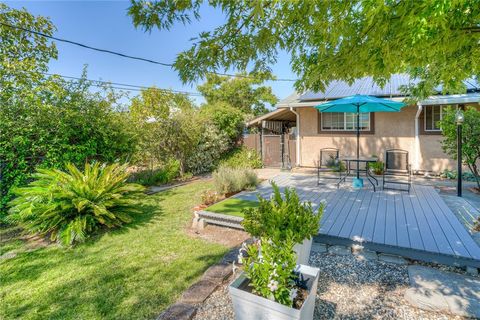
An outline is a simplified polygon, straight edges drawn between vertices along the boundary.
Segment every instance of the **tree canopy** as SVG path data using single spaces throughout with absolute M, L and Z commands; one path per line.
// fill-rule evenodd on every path
M 371 76 L 379 85 L 384 85 L 391 75 L 397 73 L 407 73 L 420 82 L 406 89 L 415 97 L 420 98 L 430 95 L 437 85 L 443 85 L 444 92 L 457 93 L 466 91 L 462 80 L 480 75 L 480 6 L 479 0 L 428 0 L 422 1 L 380 0 L 298 1 L 252 1 L 220 0 L 207 3 L 226 14 L 225 23 L 213 29 L 200 32 L 189 49 L 178 54 L 174 66 L 183 82 L 192 82 L 218 70 L 245 70 L 249 67 L 256 72 L 268 71 L 270 66 L 276 62 L 280 50 L 290 53 L 292 69 L 298 76 L 295 86 L 300 91 L 305 89 L 322 90 L 332 80 L 345 80 L 349 82 L 364 76 Z M 200 7 L 203 1 L 197 0 L 173 1 L 149 0 L 133 0 L 129 11 L 134 25 L 149 31 L 155 28 L 168 29 L 178 23 L 188 24 L 192 19 L 200 19 Z
M 203 95 L 209 105 L 221 103 L 227 104 L 240 111 L 246 114 L 260 115 L 268 112 L 267 105 L 273 105 L 277 102 L 277 98 L 273 93 L 271 87 L 262 85 L 265 80 L 272 79 L 270 74 L 259 75 L 256 77 L 249 77 L 244 73 L 234 78 L 212 74 L 206 75 L 206 82 L 201 85 L 197 86 L 198 91 Z

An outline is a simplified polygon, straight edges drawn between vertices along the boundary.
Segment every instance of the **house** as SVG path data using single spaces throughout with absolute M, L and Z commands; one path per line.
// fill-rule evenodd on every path
M 375 84 L 371 77 L 360 78 L 351 85 L 341 81 L 332 81 L 322 93 L 309 91 L 301 94 L 294 93 L 278 103 L 275 110 L 248 122 L 248 127 L 258 127 L 260 132 L 255 142 L 261 151 L 265 166 L 280 167 L 315 167 L 318 162 L 320 148 L 334 147 L 339 149 L 341 155 L 354 155 L 356 146 L 355 121 L 355 114 L 343 113 L 320 113 L 314 107 L 327 101 L 357 94 L 369 95 L 399 101 L 403 101 L 405 97 L 400 88 L 411 83 L 408 75 L 399 74 L 392 77 L 383 88 Z M 441 146 L 441 131 L 436 122 L 442 118 L 442 110 L 447 106 L 463 107 L 467 105 L 479 106 L 480 96 L 480 84 L 474 80 L 464 81 L 467 88 L 466 94 L 450 95 L 442 95 L 440 87 L 437 94 L 417 103 L 404 107 L 401 112 L 381 112 L 361 115 L 360 153 L 366 156 L 377 155 L 382 161 L 385 150 L 394 148 L 407 150 L 413 171 L 418 173 L 427 172 L 440 172 L 446 169 L 454 169 L 457 163 L 443 152 Z

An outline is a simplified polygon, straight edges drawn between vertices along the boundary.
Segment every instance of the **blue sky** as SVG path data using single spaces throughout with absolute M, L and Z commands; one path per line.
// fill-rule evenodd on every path
M 54 36 L 87 44 L 92 46 L 169 63 L 173 61 L 178 53 L 190 47 L 190 38 L 196 36 L 200 31 L 209 30 L 225 21 L 221 11 L 216 11 L 206 6 L 201 9 L 201 20 L 185 26 L 179 24 L 169 31 L 163 30 L 155 30 L 150 33 L 146 33 L 140 29 L 135 29 L 127 12 L 129 1 L 6 1 L 7 5 L 16 8 L 24 7 L 34 15 L 40 15 L 49 17 L 57 29 Z M 196 91 L 195 85 L 183 85 L 175 72 L 170 68 L 133 60 L 93 51 L 69 44 L 57 42 L 59 57 L 50 63 L 50 72 L 70 76 L 80 76 L 84 64 L 88 65 L 88 78 L 93 79 L 147 86 L 154 85 L 158 87 L 190 91 Z M 295 78 L 289 64 L 289 57 L 285 54 L 281 54 L 278 63 L 272 68 L 275 75 L 280 78 Z M 293 83 L 287 82 L 269 82 L 278 98 L 284 98 L 293 91 Z

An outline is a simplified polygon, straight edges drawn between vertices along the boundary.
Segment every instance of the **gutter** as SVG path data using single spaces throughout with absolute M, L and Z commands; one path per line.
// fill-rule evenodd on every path
M 289 107 L 289 108 L 291 112 L 295 114 L 296 116 L 296 129 L 297 133 L 296 140 L 296 166 L 299 167 L 300 167 L 300 162 L 301 164 L 300 157 L 300 117 L 298 112 L 294 110 L 292 106 Z
M 415 117 L 415 129 L 414 146 L 415 150 L 414 155 L 415 153 L 414 162 L 414 171 L 419 171 L 420 169 L 420 151 L 419 130 L 419 125 L 420 127 L 419 118 L 422 111 L 423 107 L 422 103 L 419 102 L 417 103 L 418 107 Z

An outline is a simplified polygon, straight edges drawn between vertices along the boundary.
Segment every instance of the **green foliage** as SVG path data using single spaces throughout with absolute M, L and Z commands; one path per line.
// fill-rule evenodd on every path
M 220 166 L 213 174 L 214 183 L 215 189 L 218 193 L 222 194 L 229 194 L 241 191 L 247 189 L 253 189 L 258 183 L 258 178 L 256 174 L 253 170 L 244 168 L 233 168 L 226 166 Z
M 369 164 L 369 167 L 374 174 L 378 175 L 382 175 L 384 171 L 384 164 L 382 161 L 378 161 Z
M 274 193 L 270 201 L 258 196 L 260 205 L 256 208 L 245 210 L 242 224 L 246 231 L 251 235 L 258 238 L 263 237 L 282 243 L 290 239 L 294 243 L 302 243 L 305 239 L 309 239 L 318 233 L 319 224 L 324 210 L 325 204 L 322 202 L 316 214 L 313 210 L 310 202 L 304 203 L 301 202 L 294 188 L 285 188 L 283 197 L 275 183 L 272 183 Z
M 22 224 L 27 230 L 44 235 L 49 234 L 51 239 L 66 245 L 71 245 L 77 242 L 83 242 L 87 236 L 102 226 L 110 228 L 119 226 L 131 221 L 131 214 L 138 213 L 136 198 L 145 190 L 142 186 L 125 182 L 128 176 L 125 165 L 121 166 L 117 164 L 105 165 L 96 164 L 86 164 L 84 173 L 72 164 L 66 164 L 66 172 L 56 169 L 39 169 L 34 176 L 35 180 L 25 187 L 15 189 L 16 198 L 10 202 L 9 218 Z
M 230 147 L 230 142 L 226 135 L 208 121 L 198 123 L 202 128 L 196 145 L 191 146 L 192 151 L 186 161 L 186 167 L 189 172 L 196 174 L 207 172 L 211 172 L 218 165 L 218 161 L 222 156 Z
M 37 167 L 50 168 L 63 168 L 66 162 L 71 162 L 80 167 L 87 161 L 95 160 L 105 162 L 128 159 L 132 152 L 134 141 L 133 134 L 130 130 L 127 116 L 119 102 L 122 96 L 106 88 L 92 90 L 84 72 L 79 83 L 70 83 L 54 76 L 46 76 L 50 59 L 58 57 L 54 43 L 43 37 L 35 36 L 28 32 L 0 25 L 0 115 L 0 167 L 2 179 L 0 187 L 0 221 L 4 220 L 6 213 L 6 204 L 13 196 L 12 188 L 26 184 Z M 40 16 L 35 17 L 24 10 L 11 9 L 4 4 L 0 4 L 0 22 L 18 26 L 52 35 L 54 27 L 48 19 Z
M 245 250 L 247 255 L 244 262 L 246 277 L 250 280 L 250 284 L 253 288 L 253 292 L 263 297 L 270 299 L 287 306 L 291 307 L 297 291 L 296 281 L 299 275 L 294 272 L 296 265 L 296 256 L 293 250 L 294 243 L 289 239 L 281 243 L 277 243 L 267 238 L 261 238 L 260 243 L 250 245 L 241 251 Z
M 299 77 L 296 86 L 299 92 L 309 89 L 318 91 L 324 89 L 327 83 L 337 79 L 349 81 L 368 75 L 377 83 L 383 86 L 391 75 L 397 73 L 406 73 L 420 81 L 408 90 L 414 97 L 419 99 L 429 96 L 437 85 L 442 84 L 445 92 L 455 93 L 466 92 L 462 80 L 480 75 L 480 49 L 478 45 L 480 38 L 480 7 L 477 0 L 377 1 L 248 1 L 225 0 L 207 2 L 211 6 L 226 15 L 224 23 L 211 30 L 201 30 L 190 48 L 178 55 L 174 67 L 184 82 L 195 81 L 217 70 L 245 70 L 250 67 L 256 72 L 268 71 L 273 64 L 277 62 L 280 52 L 289 52 L 290 64 Z M 149 31 L 155 28 L 170 29 L 177 23 L 189 23 L 191 19 L 200 19 L 201 0 L 180 1 L 133 0 L 129 12 L 135 26 Z
M 333 169 L 334 172 L 344 172 L 346 171 L 346 167 L 344 162 L 340 161 L 332 156 L 330 156 L 328 160 L 326 162 L 326 167 L 332 169 Z
M 221 102 L 216 103 L 202 105 L 200 109 L 200 114 L 206 121 L 210 121 L 218 130 L 220 132 L 228 138 L 230 146 L 235 145 L 239 139 L 242 133 L 244 126 L 244 115 L 242 111 L 228 104 Z
M 153 169 L 154 170 L 148 169 L 139 171 L 132 174 L 129 178 L 130 181 L 136 183 L 146 186 L 150 186 L 154 185 L 165 184 L 172 182 L 175 179 L 179 177 L 180 171 L 180 167 L 179 162 L 175 160 L 171 160 L 164 165 L 159 168 Z
M 262 161 L 260 155 L 256 151 L 244 146 L 236 148 L 231 151 L 223 157 L 220 161 L 220 165 L 224 165 L 229 167 L 238 168 L 246 168 L 257 169 L 262 167 Z
M 480 189 L 480 172 L 477 164 L 480 159 L 480 110 L 478 110 L 474 107 L 467 107 L 464 111 L 464 122 L 462 125 L 462 159 L 464 164 L 467 165 L 473 174 L 475 176 L 478 188 Z M 456 111 L 453 107 L 446 110 L 444 110 L 442 119 L 439 123 L 442 130 L 443 139 L 442 142 L 442 147 L 445 153 L 449 154 L 453 159 L 457 159 L 457 127 L 455 119 Z
M 202 93 L 206 100 L 208 105 L 228 105 L 244 114 L 260 115 L 268 112 L 267 105 L 273 106 L 277 102 L 277 98 L 273 93 L 271 87 L 263 86 L 263 82 L 272 79 L 270 72 L 266 72 L 261 74 L 256 74 L 255 77 L 246 77 L 247 75 L 243 73 L 234 78 L 212 74 L 207 74 L 205 83 L 197 87 L 198 91 Z

